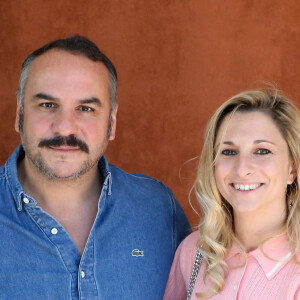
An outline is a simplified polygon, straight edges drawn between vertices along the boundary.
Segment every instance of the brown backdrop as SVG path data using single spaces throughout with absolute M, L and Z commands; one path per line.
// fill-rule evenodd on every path
M 300 73 L 300 5 L 298 0 L 216 0 L 212 1 L 192 0 L 81 0 L 2 0 L 0 4 L 0 36 L 1 40 L 0 59 L 1 104 L 0 109 L 0 164 L 4 162 L 20 141 L 13 128 L 16 105 L 15 95 L 21 63 L 28 54 L 50 40 L 76 33 L 83 34 L 95 41 L 116 65 L 119 77 L 119 105 L 117 139 L 108 147 L 107 156 L 111 162 L 130 172 L 142 172 L 164 181 L 172 190 L 184 208 L 194 226 L 198 220 L 188 203 L 188 194 L 195 174 L 196 160 L 186 163 L 190 159 L 198 156 L 202 146 L 203 129 L 209 117 L 220 103 L 241 90 L 263 86 L 262 80 L 271 82 L 300 104 L 300 86 L 298 82 Z

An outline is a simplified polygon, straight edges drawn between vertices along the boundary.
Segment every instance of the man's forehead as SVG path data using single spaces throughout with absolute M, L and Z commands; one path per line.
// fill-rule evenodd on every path
M 100 62 L 95 62 L 81 54 L 74 54 L 64 50 L 56 49 L 52 49 L 33 60 L 31 67 L 30 65 L 25 91 L 25 98 L 31 97 L 36 94 L 41 93 L 47 94 L 59 98 L 64 95 L 72 95 L 81 98 L 99 97 L 97 98 L 109 97 L 109 90 L 110 86 L 108 70 L 104 64 Z
M 79 68 L 85 68 L 91 70 L 99 70 L 104 73 L 108 75 L 108 71 L 106 67 L 102 62 L 98 61 L 94 61 L 89 58 L 81 53 L 64 50 L 64 49 L 55 48 L 50 50 L 49 50 L 41 55 L 34 59 L 29 69 L 29 74 L 33 72 L 39 71 L 45 69 L 45 68 L 50 69 L 61 66 L 63 69 L 67 65 L 74 68 L 78 67 Z

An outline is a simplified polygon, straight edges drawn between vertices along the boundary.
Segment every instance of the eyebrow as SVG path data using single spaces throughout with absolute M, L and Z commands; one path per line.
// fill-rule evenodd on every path
M 255 140 L 254 143 L 256 144 L 265 143 L 269 143 L 275 145 L 275 143 L 268 140 L 267 140 L 261 139 L 263 140 Z
M 268 140 L 260 139 L 261 140 L 256 140 L 252 143 L 256 144 L 265 143 L 269 143 L 274 145 L 276 144 Z M 233 142 L 229 141 L 224 141 L 223 144 L 228 145 L 233 145 L 231 146 L 235 145 Z M 219 145 L 220 144 L 216 145 L 218 147 Z
M 37 100 L 42 99 L 52 101 L 59 101 L 60 99 L 56 97 L 52 96 L 48 94 L 42 93 L 38 93 L 33 96 L 32 100 Z M 102 103 L 99 99 L 95 97 L 90 97 L 92 98 L 82 99 L 78 100 L 79 104 L 93 104 L 93 103 L 100 107 L 102 107 Z
M 32 100 L 36 100 L 43 99 L 48 100 L 57 101 L 60 99 L 58 98 L 57 98 L 48 94 L 42 93 L 39 93 L 35 94 L 32 98 Z
M 91 98 L 84 99 L 80 99 L 78 102 L 81 104 L 95 104 L 100 107 L 102 107 L 102 103 L 99 99 L 95 97 L 91 97 Z

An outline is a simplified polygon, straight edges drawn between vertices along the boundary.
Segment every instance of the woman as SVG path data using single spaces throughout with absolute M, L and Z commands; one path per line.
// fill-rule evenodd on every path
M 206 298 L 216 299 L 300 299 L 300 236 L 299 232 L 300 210 L 299 178 L 297 176 L 300 164 L 300 115 L 296 107 L 284 97 L 268 90 L 250 90 L 239 94 L 226 101 L 215 113 L 210 120 L 206 130 L 205 139 L 194 189 L 203 213 L 199 229 L 184 240 L 177 250 L 170 274 L 164 298 L 166 300 L 186 299 L 189 288 L 192 299 Z M 201 266 L 197 272 L 197 262 Z M 197 252 L 199 257 L 194 264 Z

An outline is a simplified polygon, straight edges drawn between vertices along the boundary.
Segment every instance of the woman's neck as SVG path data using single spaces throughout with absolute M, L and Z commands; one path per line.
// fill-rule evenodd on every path
M 284 225 L 286 221 L 286 208 L 281 211 L 275 211 L 270 209 L 267 213 L 265 211 L 249 213 L 250 212 L 244 213 L 234 214 L 234 226 L 235 234 L 237 238 L 241 243 L 244 247 L 246 252 L 252 251 L 259 247 L 266 239 L 270 238 L 275 235 L 281 233 L 284 229 Z

